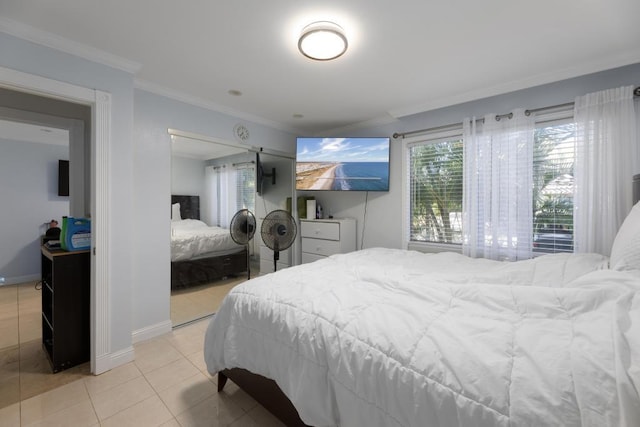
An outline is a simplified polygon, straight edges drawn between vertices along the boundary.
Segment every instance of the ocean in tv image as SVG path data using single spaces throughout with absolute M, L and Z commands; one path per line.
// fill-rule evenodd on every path
M 384 162 L 351 162 L 349 163 L 342 163 L 336 168 L 332 190 L 377 191 L 387 191 L 389 186 L 389 164 Z
M 297 141 L 296 162 L 296 190 L 367 191 L 389 191 L 389 149 L 390 139 L 386 137 L 325 138 L 309 137 L 298 137 Z

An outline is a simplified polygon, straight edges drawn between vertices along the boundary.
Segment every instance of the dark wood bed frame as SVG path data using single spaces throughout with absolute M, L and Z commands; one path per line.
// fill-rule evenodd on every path
M 218 392 L 222 391 L 228 379 L 232 381 L 286 425 L 290 427 L 310 427 L 301 420 L 295 407 L 278 386 L 275 381 L 240 368 L 235 368 L 222 371 L 218 373 Z
M 208 283 L 230 276 L 234 276 L 247 271 L 247 251 L 246 247 L 241 247 L 238 252 L 228 255 L 200 258 L 193 260 L 176 261 L 171 263 L 171 290 L 174 290 L 196 285 Z M 180 203 L 180 210 L 182 219 L 200 219 L 200 203 L 199 196 L 179 195 L 171 195 L 171 204 Z

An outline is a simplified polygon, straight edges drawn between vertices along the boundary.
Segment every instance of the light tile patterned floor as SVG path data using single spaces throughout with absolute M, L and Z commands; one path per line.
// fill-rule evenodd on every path
M 217 392 L 216 379 L 207 373 L 203 358 L 204 332 L 210 320 L 205 319 L 175 330 L 169 334 L 134 345 L 136 360 L 98 376 L 86 375 L 65 385 L 0 409 L 0 427 L 9 426 L 194 426 L 280 426 L 284 425 L 234 384 L 229 382 L 222 393 Z
M 89 367 L 88 363 L 65 370 L 54 375 L 42 346 L 41 329 L 41 291 L 34 282 L 0 287 L 0 409 L 42 393 L 69 383 L 89 374 Z M 184 323 L 210 315 L 217 310 L 223 298 L 233 286 L 247 279 L 243 275 L 210 284 L 181 290 L 172 299 L 171 304 L 172 320 L 174 325 Z M 197 344 L 184 339 L 176 339 L 174 345 L 184 351 L 190 352 Z
M 234 384 L 229 382 L 222 393 L 217 392 L 216 380 L 207 373 L 203 357 L 204 332 L 210 320 L 205 319 L 174 330 L 169 334 L 134 345 L 136 360 L 98 376 L 90 375 L 88 363 L 53 374 L 41 346 L 40 301 L 41 295 L 34 283 L 0 287 L 0 426 L 233 426 L 282 426 L 280 422 Z M 211 287 L 201 287 L 178 293 L 186 303 L 185 307 L 172 299 L 172 315 L 177 314 L 182 322 L 215 311 L 228 291 L 244 279 L 236 278 Z M 207 301 L 208 307 L 195 306 L 198 311 L 193 311 L 195 302 Z

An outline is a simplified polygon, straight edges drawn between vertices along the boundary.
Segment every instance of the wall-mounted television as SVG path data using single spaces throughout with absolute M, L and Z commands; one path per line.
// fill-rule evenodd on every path
M 370 191 L 389 191 L 389 163 L 390 137 L 346 137 L 340 138 L 298 137 L 296 153 L 296 190 Z
M 258 195 L 262 195 L 264 193 L 265 187 L 264 183 L 267 178 L 270 178 L 271 185 L 276 185 L 276 168 L 272 167 L 270 171 L 265 170 L 265 166 L 260 157 L 260 153 L 256 153 L 256 191 Z
M 69 196 L 69 160 L 58 160 L 58 196 Z

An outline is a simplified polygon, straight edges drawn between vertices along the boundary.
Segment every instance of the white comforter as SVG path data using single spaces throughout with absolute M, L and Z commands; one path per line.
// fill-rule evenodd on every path
M 371 249 L 333 257 L 253 279 L 237 287 L 228 295 L 208 328 L 205 341 L 205 360 L 211 374 L 226 368 L 240 367 L 275 380 L 294 404 L 304 422 L 316 426 L 590 426 L 639 426 L 640 346 L 640 279 L 632 274 L 607 270 L 607 259 L 598 255 L 550 255 L 514 264 L 468 258 L 452 253 L 430 254 L 388 249 Z
M 229 230 L 218 227 L 211 227 L 199 220 L 191 219 L 185 219 L 178 221 L 172 221 L 171 226 L 171 261 L 178 261 L 191 259 L 209 253 L 214 252 L 229 253 L 229 251 L 242 249 L 242 247 L 234 242 L 230 235 Z

